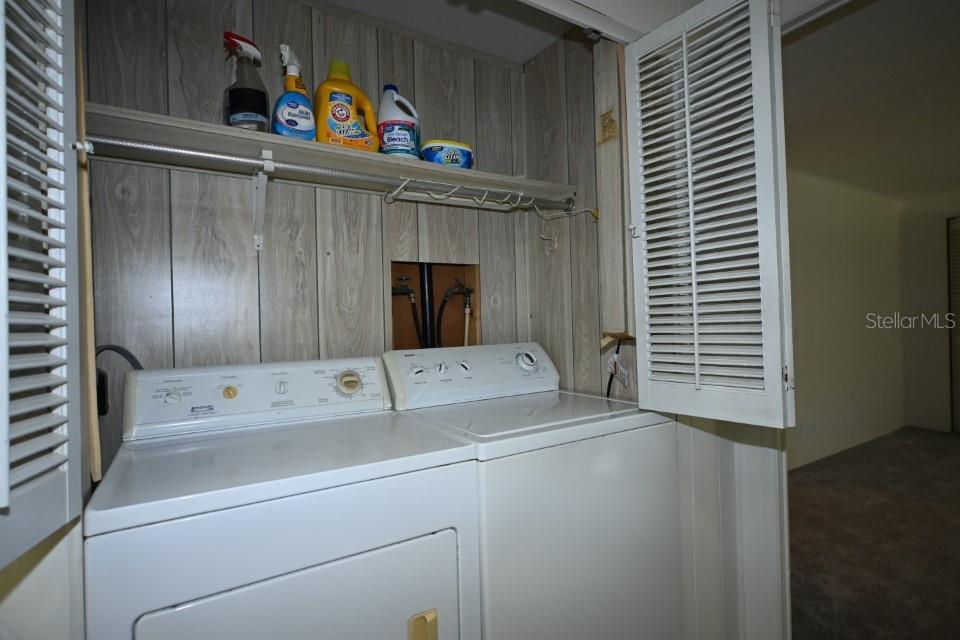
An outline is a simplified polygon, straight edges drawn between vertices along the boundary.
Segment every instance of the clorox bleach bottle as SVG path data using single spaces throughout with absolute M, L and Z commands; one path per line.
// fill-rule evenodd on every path
M 310 140 L 314 140 L 316 136 L 316 125 L 313 110 L 308 92 L 300 74 L 300 62 L 294 51 L 286 44 L 280 44 L 281 63 L 285 69 L 284 82 L 284 93 L 278 98 L 273 111 L 271 131 L 276 134 Z
M 397 86 L 393 84 L 385 84 L 379 108 L 378 131 L 381 152 L 392 156 L 419 159 L 419 121 L 417 112 L 411 103 L 399 94 Z

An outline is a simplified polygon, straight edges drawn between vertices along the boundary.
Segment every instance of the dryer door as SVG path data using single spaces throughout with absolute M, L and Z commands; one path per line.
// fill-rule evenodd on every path
M 149 640 L 229 638 L 233 640 L 261 640 L 265 638 L 283 638 L 291 640 L 397 640 L 402 638 L 452 640 L 460 637 L 457 535 L 452 529 L 440 532 L 317 566 L 144 615 L 135 625 L 135 640 Z

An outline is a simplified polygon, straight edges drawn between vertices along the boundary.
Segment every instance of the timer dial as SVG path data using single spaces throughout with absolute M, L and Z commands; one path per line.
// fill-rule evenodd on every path
M 517 355 L 516 360 L 517 364 L 525 371 L 532 371 L 536 369 L 538 361 L 535 355 L 529 351 L 525 351 Z
M 350 396 L 357 394 L 363 389 L 363 383 L 361 377 L 356 371 L 351 370 L 347 370 L 340 373 L 336 376 L 336 386 L 339 392 L 345 395 Z

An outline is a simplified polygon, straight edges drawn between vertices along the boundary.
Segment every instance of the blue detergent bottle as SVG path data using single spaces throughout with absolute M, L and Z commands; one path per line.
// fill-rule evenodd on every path
M 312 104 L 308 93 L 300 74 L 300 62 L 293 50 L 286 44 L 280 44 L 281 62 L 285 70 L 284 83 L 284 92 L 278 99 L 273 110 L 271 130 L 276 134 L 309 140 L 314 140 L 316 136 L 316 124 Z

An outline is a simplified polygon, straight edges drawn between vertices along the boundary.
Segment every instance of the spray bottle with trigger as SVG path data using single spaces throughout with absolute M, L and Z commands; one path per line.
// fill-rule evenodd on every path
M 274 107 L 271 128 L 274 133 L 281 135 L 309 140 L 314 140 L 316 136 L 316 124 L 311 101 L 305 85 L 300 74 L 301 65 L 299 59 L 288 44 L 280 44 L 281 63 L 285 69 L 284 82 L 284 92 L 278 99 Z
M 266 132 L 269 121 L 269 109 L 267 93 L 256 67 L 260 65 L 262 58 L 261 52 L 252 40 L 226 30 L 223 35 L 225 47 L 229 56 L 236 58 L 236 81 L 224 91 L 224 120 L 227 125 Z

